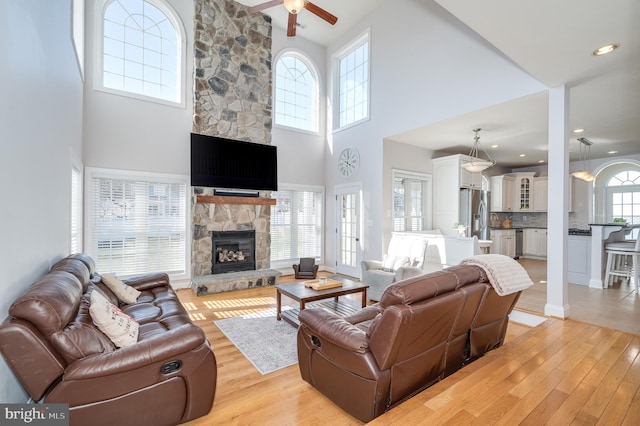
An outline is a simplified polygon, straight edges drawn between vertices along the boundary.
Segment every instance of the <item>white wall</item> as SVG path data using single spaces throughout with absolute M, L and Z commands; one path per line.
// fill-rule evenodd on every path
M 319 133 L 302 132 L 281 126 L 273 125 L 272 134 L 272 145 L 278 146 L 278 179 L 280 183 L 324 186 L 324 162 L 326 118 L 325 55 L 325 48 L 299 36 L 291 38 L 286 36 L 286 30 L 274 28 L 272 32 L 272 59 L 273 67 L 275 71 L 275 63 L 279 55 L 286 51 L 291 50 L 304 53 L 313 63 L 318 74 L 319 82 Z
M 0 268 L 2 275 L 0 282 L 0 319 L 5 319 L 11 302 L 29 285 L 46 272 L 54 262 L 68 254 L 70 246 L 70 215 L 71 157 L 82 155 L 82 82 L 71 39 L 71 0 L 42 1 L 38 0 L 2 0 L 0 5 L 0 192 L 3 198 L 0 220 L 4 242 L 0 246 Z M 26 402 L 27 396 L 4 361 L 0 357 L 0 402 Z
M 85 142 L 85 166 L 179 174 L 188 174 L 190 169 L 190 134 L 192 127 L 193 105 L 193 38 L 194 6 L 193 1 L 175 0 L 166 0 L 180 17 L 186 34 L 186 84 L 186 107 L 169 106 L 95 90 L 94 86 L 96 63 L 95 46 L 101 41 L 95 37 L 96 25 L 100 18 L 103 0 L 86 2 L 86 67 L 84 136 Z
M 356 26 L 344 37 L 329 46 L 327 53 L 327 73 L 331 65 L 330 56 L 369 27 L 371 32 L 370 44 L 371 82 L 371 116 L 369 121 L 328 136 L 330 144 L 326 165 L 326 183 L 328 199 L 332 198 L 335 185 L 343 182 L 335 173 L 336 155 L 345 146 L 352 145 L 359 149 L 362 163 L 359 172 L 351 180 L 363 182 L 364 212 L 363 259 L 379 259 L 384 250 L 384 198 L 390 196 L 383 191 L 383 138 L 448 118 L 543 90 L 545 87 L 524 72 L 486 42 L 434 3 L 417 0 L 397 0 L 385 2 L 363 22 Z M 327 215 L 327 248 L 333 247 L 334 227 L 333 215 Z

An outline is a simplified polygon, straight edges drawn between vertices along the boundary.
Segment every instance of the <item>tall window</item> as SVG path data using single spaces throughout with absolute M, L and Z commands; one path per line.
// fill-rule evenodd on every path
M 161 0 L 114 0 L 108 2 L 104 9 L 102 31 L 102 87 L 107 90 L 153 98 L 173 103 L 182 103 L 181 71 L 183 62 L 182 53 L 182 31 L 175 13 Z
M 87 252 L 95 259 L 97 270 L 114 273 L 125 276 L 154 272 L 168 272 L 173 278 L 185 276 L 187 272 L 187 232 L 186 219 L 187 203 L 186 198 L 188 178 L 183 176 L 155 175 L 99 169 L 88 169 L 89 203 L 87 217 Z
M 609 179 L 606 189 L 607 209 L 607 217 L 610 221 L 616 218 L 624 218 L 628 223 L 635 224 L 640 224 L 640 171 L 632 170 L 626 170 L 616 174 Z
M 419 231 L 430 229 L 431 225 L 431 220 L 429 216 L 430 209 L 428 205 L 428 200 L 430 180 L 430 176 L 414 173 L 397 171 L 393 170 L 393 231 L 400 232 Z
M 369 112 L 369 34 L 366 33 L 338 54 L 335 58 L 334 65 L 337 69 L 337 94 L 338 100 L 337 117 L 335 117 L 339 128 L 348 126 L 368 118 Z
M 275 111 L 275 124 L 314 132 L 318 132 L 318 79 L 308 60 L 298 53 L 289 52 L 284 54 L 277 60 L 275 70 L 275 92 L 274 97 Z
M 271 207 L 271 264 L 287 264 L 302 257 L 312 257 L 322 259 L 323 211 L 323 190 L 319 188 L 304 188 L 288 189 L 284 188 L 271 194 L 277 200 L 276 205 Z
M 70 253 L 77 253 L 82 252 L 82 172 L 81 167 L 75 164 L 72 166 L 71 183 L 71 228 Z

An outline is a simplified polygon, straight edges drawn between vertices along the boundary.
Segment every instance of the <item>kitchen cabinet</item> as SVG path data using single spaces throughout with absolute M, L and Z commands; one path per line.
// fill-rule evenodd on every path
M 465 188 L 482 189 L 482 176 L 481 172 L 471 172 L 467 170 L 464 167 L 460 167 L 460 188 Z
M 493 212 L 513 212 L 515 190 L 514 189 L 515 177 L 506 175 L 501 175 L 499 176 L 494 176 L 490 178 L 491 204 L 490 210 Z
M 515 230 L 511 229 L 507 230 L 501 230 L 491 229 L 491 239 L 493 242 L 492 253 L 501 254 L 514 258 L 516 254 L 516 235 Z
M 432 159 L 433 169 L 433 228 L 439 228 L 446 235 L 458 235 L 452 225 L 459 221 L 460 213 L 460 188 L 468 188 L 472 185 L 477 185 L 477 188 L 481 188 L 482 175 L 478 172 L 472 173 L 463 168 L 462 165 L 471 158 L 466 155 L 458 154 L 449 156 Z
M 572 284 L 576 284 L 588 286 L 590 281 L 591 265 L 591 236 L 575 235 L 568 235 L 568 242 L 567 264 L 568 276 L 568 282 Z
M 537 177 L 533 178 L 533 210 L 537 212 L 546 212 L 548 208 L 548 177 Z
M 546 258 L 547 254 L 547 241 L 548 233 L 547 229 L 537 228 L 527 228 L 523 230 L 523 255 L 526 257 L 531 257 Z
M 535 172 L 524 172 L 515 174 L 515 199 L 516 203 L 514 207 L 514 211 L 527 212 L 533 211 L 534 189 L 533 183 Z

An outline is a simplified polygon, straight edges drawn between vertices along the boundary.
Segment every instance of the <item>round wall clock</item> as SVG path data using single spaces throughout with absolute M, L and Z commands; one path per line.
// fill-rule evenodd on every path
M 338 171 L 340 175 L 345 178 L 351 177 L 357 172 L 360 162 L 359 153 L 356 148 L 348 147 L 343 149 L 338 158 Z

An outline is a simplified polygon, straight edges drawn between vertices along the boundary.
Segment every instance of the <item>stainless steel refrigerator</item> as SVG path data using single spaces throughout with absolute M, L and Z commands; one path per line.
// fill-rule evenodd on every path
M 462 188 L 460 191 L 460 213 L 459 222 L 467 225 L 466 235 L 469 237 L 476 235 L 479 240 L 490 240 L 490 192 L 483 190 Z

